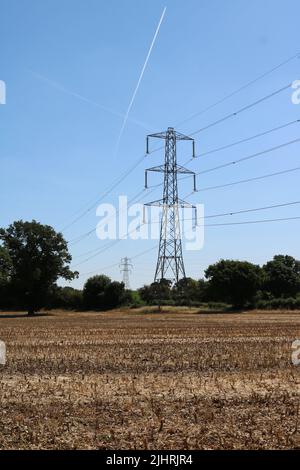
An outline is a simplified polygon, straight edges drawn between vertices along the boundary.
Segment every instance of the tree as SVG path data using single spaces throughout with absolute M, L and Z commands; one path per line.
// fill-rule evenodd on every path
M 9 287 L 11 268 L 11 260 L 8 251 L 4 247 L 0 246 L 0 308 L 4 308 L 9 306 L 10 301 L 9 296 Z
M 126 291 L 127 295 L 128 295 L 128 299 L 127 303 L 131 305 L 133 307 L 139 307 L 144 305 L 145 303 L 141 296 L 140 289 L 138 290 L 132 290 Z
M 83 299 L 84 307 L 88 309 L 102 310 L 115 308 L 129 300 L 124 287 L 124 283 L 120 283 L 116 281 L 112 282 L 110 278 L 104 275 L 98 275 L 92 277 L 87 280 L 84 286 L 83 291 Z
M 78 276 L 78 272 L 73 272 L 68 268 L 72 258 L 68 251 L 67 243 L 64 239 L 61 233 L 56 233 L 54 229 L 50 226 L 40 224 L 34 220 L 31 222 L 24 222 L 21 220 L 13 223 L 6 229 L 0 229 L 0 238 L 4 248 L 9 256 L 11 264 L 9 276 L 11 285 L 18 300 L 21 306 L 27 309 L 29 315 L 33 315 L 36 311 L 45 305 L 47 297 L 55 285 L 56 281 L 60 278 L 71 280 Z
M 300 290 L 300 262 L 291 256 L 285 255 L 275 255 L 272 260 L 268 262 L 262 267 L 265 274 L 265 280 L 264 287 L 275 297 L 291 297 L 296 295 Z
M 173 288 L 173 297 L 177 304 L 190 305 L 191 301 L 196 301 L 198 296 L 198 282 L 191 278 L 181 278 L 176 284 Z
M 221 260 L 212 266 L 211 264 L 205 272 L 205 276 L 209 281 L 209 295 L 212 299 L 229 303 L 236 307 L 242 307 L 252 302 L 255 295 L 262 283 L 262 272 L 261 267 L 245 261 L 227 260 Z
M 159 280 L 161 281 L 153 282 L 150 286 L 146 285 L 139 289 L 139 293 L 143 301 L 149 304 L 157 304 L 160 308 L 162 301 L 167 301 L 171 299 L 171 281 L 164 279 Z
M 107 286 L 105 290 L 104 301 L 104 308 L 109 309 L 115 308 L 125 303 L 126 299 L 128 300 L 128 295 L 126 295 L 125 287 L 123 282 L 119 283 L 121 282 L 113 281 L 115 282 L 112 282 Z
M 61 287 L 56 286 L 49 300 L 49 308 L 58 308 L 75 310 L 79 310 L 82 306 L 82 291 L 69 286 Z
M 152 295 L 151 286 L 147 285 L 144 285 L 144 286 L 138 289 L 138 293 L 143 302 L 144 302 L 149 305 L 153 299 L 152 300 Z
M 84 307 L 88 309 L 103 309 L 105 302 L 104 297 L 105 293 L 105 289 L 108 287 L 112 280 L 107 276 L 103 275 L 97 275 L 88 279 L 85 284 L 83 290 L 83 299 Z
M 9 279 L 12 266 L 11 261 L 8 250 L 4 247 L 0 245 L 0 284 L 8 283 Z
M 209 301 L 208 294 L 209 283 L 204 279 L 202 278 L 197 281 L 197 296 L 196 300 L 203 302 Z
M 206 294 L 208 286 L 208 282 L 203 279 L 196 280 L 189 277 L 183 278 L 179 280 L 177 284 L 173 288 L 173 296 L 176 302 L 177 303 L 185 305 L 191 305 L 191 302 L 203 302 L 206 300 L 207 294 Z

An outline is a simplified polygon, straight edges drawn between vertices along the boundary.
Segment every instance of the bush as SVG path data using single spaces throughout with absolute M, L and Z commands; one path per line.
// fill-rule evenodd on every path
M 75 289 L 71 287 L 56 287 L 53 291 L 47 303 L 47 308 L 57 308 L 75 310 L 80 310 L 82 307 L 82 291 Z
M 207 303 L 208 308 L 212 310 L 218 310 L 223 311 L 229 309 L 231 306 L 225 303 L 221 302 L 213 302 L 211 301 Z
M 145 303 L 142 299 L 140 294 L 139 291 L 127 291 L 129 294 L 129 299 L 130 297 L 128 304 L 129 304 L 131 308 L 137 308 L 145 305 Z
M 277 298 L 269 300 L 261 300 L 257 302 L 256 307 L 259 309 L 274 310 L 278 309 L 282 309 L 291 310 L 300 309 L 300 298 L 298 297 L 296 298 Z

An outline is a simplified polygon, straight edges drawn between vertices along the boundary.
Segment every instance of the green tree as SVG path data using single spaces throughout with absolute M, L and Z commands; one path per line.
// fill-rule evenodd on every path
M 166 302 L 171 299 L 171 282 L 166 279 L 161 279 L 160 281 L 152 283 L 151 285 L 146 285 L 139 289 L 139 293 L 143 301 L 144 301 L 148 304 L 158 304 L 159 308 L 161 306 L 162 302 Z
M 272 260 L 268 262 L 262 267 L 265 274 L 265 279 L 264 288 L 268 291 L 275 297 L 292 297 L 300 292 L 300 262 L 291 256 L 285 255 L 276 255 Z
M 4 247 L 0 245 L 0 285 L 9 282 L 12 265 L 8 250 Z
M 145 303 L 145 302 L 142 298 L 140 292 L 140 290 L 131 290 L 126 292 L 129 293 L 128 302 L 133 307 L 139 307 L 144 305 Z
M 83 303 L 85 308 L 88 309 L 102 310 L 115 308 L 121 305 L 127 301 L 129 297 L 126 292 L 124 287 L 124 283 L 120 283 L 116 281 L 112 282 L 110 278 L 104 275 L 99 275 L 91 277 L 87 280 L 84 286 L 83 291 Z
M 105 290 L 104 301 L 104 308 L 109 309 L 116 308 L 124 303 L 128 300 L 128 296 L 126 293 L 124 283 L 122 282 L 113 281 L 107 286 Z
M 262 269 L 257 265 L 245 261 L 229 260 L 221 260 L 212 266 L 211 264 L 205 272 L 205 276 L 209 282 L 209 296 L 214 300 L 226 302 L 231 304 L 235 307 L 243 307 L 248 304 L 251 304 L 255 295 L 262 283 Z
M 88 279 L 85 284 L 83 290 L 83 301 L 85 309 L 100 309 L 104 308 L 105 302 L 104 295 L 105 297 L 105 291 L 107 287 L 111 284 L 111 280 L 108 276 L 102 275 L 97 275 Z
M 10 280 L 11 268 L 12 268 L 11 264 L 11 260 L 8 251 L 4 247 L 0 246 L 0 308 L 6 308 L 10 306 Z
M 60 278 L 71 280 L 75 278 L 79 273 L 73 272 L 68 268 L 72 258 L 68 251 L 67 243 L 64 239 L 61 233 L 56 233 L 54 229 L 47 225 L 42 225 L 34 220 L 31 222 L 24 222 L 21 220 L 13 223 L 6 229 L 0 229 L 0 239 L 4 248 L 8 254 L 11 262 L 10 274 L 10 282 L 16 296 L 21 306 L 27 309 L 29 315 L 33 315 L 36 311 L 45 305 L 47 297 L 55 285 L 56 281 Z
M 144 286 L 138 289 L 138 294 L 142 300 L 144 302 L 149 305 L 152 301 L 153 299 L 151 287 L 150 285 L 144 285 Z
M 68 286 L 62 287 L 55 287 L 51 296 L 49 300 L 49 308 L 58 308 L 75 310 L 79 310 L 82 306 L 82 291 Z
M 197 294 L 196 300 L 203 302 L 209 301 L 208 295 L 208 291 L 209 283 L 204 279 L 202 278 L 197 281 L 197 287 L 196 296 Z
M 198 300 L 198 283 L 195 279 L 189 278 L 183 278 L 179 280 L 173 288 L 172 294 L 177 304 L 186 305 L 190 305 L 192 301 Z

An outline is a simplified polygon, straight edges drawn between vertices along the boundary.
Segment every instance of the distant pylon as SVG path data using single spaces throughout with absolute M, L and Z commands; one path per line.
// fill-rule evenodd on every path
M 166 132 L 148 135 L 147 138 L 147 148 L 146 153 L 149 153 L 149 138 L 156 138 L 165 139 L 165 161 L 163 165 L 158 166 L 147 169 L 145 173 L 145 186 L 147 189 L 147 171 L 164 172 L 164 181 L 163 198 L 146 204 L 159 206 L 163 208 L 160 230 L 160 236 L 158 257 L 154 281 L 159 281 L 162 279 L 167 279 L 177 283 L 179 279 L 186 277 L 183 259 L 179 213 L 179 208 L 189 207 L 196 208 L 178 197 L 178 184 L 177 177 L 178 173 L 188 174 L 193 175 L 194 183 L 194 190 L 196 190 L 196 177 L 195 173 L 177 164 L 176 145 L 177 140 L 185 140 L 192 141 L 192 153 L 195 158 L 195 144 L 194 139 L 177 132 L 170 126 Z
M 134 266 L 131 264 L 131 260 L 127 257 L 121 259 L 120 268 L 120 272 L 123 273 L 123 282 L 125 286 L 125 289 L 129 290 L 130 288 L 129 274 L 133 271 L 130 269 Z

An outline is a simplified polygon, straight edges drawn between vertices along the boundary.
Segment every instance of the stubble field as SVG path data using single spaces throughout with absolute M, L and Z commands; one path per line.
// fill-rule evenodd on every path
M 54 312 L 49 315 L 30 319 L 21 315 L 0 313 L 0 338 L 7 344 L 7 364 L 0 367 L 0 449 L 291 449 L 300 448 L 300 366 L 296 367 L 291 362 L 292 342 L 300 336 L 300 312 L 253 312 L 237 314 L 210 314 L 184 308 L 160 313 L 127 310 L 104 313 L 76 313 Z

